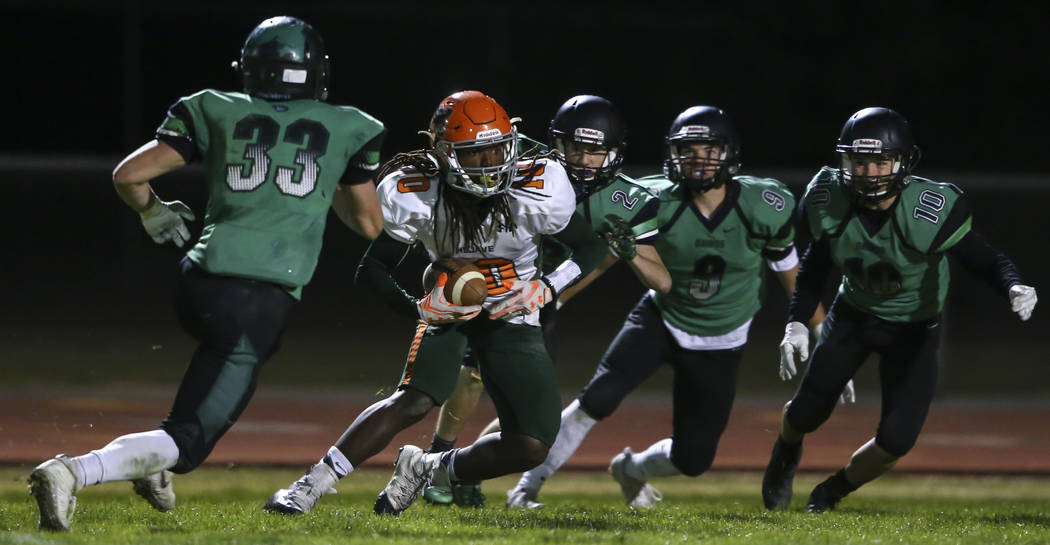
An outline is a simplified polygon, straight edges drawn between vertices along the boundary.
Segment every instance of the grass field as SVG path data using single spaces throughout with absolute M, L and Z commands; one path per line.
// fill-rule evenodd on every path
M 702 543 L 886 543 L 927 544 L 1050 543 L 1050 480 L 1045 478 L 890 476 L 872 483 L 848 499 L 834 512 L 814 516 L 801 511 L 807 493 L 822 476 L 802 474 L 796 482 L 796 498 L 791 511 L 774 513 L 763 510 L 758 496 L 759 474 L 712 473 L 696 479 L 676 478 L 653 481 L 664 493 L 664 502 L 651 510 L 633 510 L 623 505 L 617 485 L 605 473 L 565 473 L 555 476 L 540 496 L 548 508 L 532 512 L 510 511 L 503 507 L 504 492 L 515 482 L 510 476 L 485 483 L 490 505 L 483 509 L 440 508 L 419 501 L 398 518 L 374 516 L 371 510 L 376 493 L 385 485 L 389 472 L 359 471 L 341 485 L 339 494 L 327 497 L 306 517 L 288 517 L 266 514 L 259 508 L 269 493 L 299 476 L 295 469 L 205 468 L 174 481 L 180 504 L 167 515 L 155 512 L 131 492 L 129 483 L 112 483 L 82 490 L 71 534 L 38 532 L 35 501 L 26 493 L 25 478 L 30 468 L 0 468 L 0 543 L 194 544 L 449 543 L 624 543 L 637 544 Z

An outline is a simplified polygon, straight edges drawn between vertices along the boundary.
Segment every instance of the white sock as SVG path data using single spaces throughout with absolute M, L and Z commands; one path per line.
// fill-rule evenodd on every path
M 561 427 L 545 461 L 539 466 L 524 473 L 518 483 L 517 487 L 533 490 L 539 490 L 548 478 L 562 466 L 578 448 L 590 430 L 597 421 L 585 413 L 580 406 L 578 398 L 568 405 L 561 413 Z
M 138 479 L 175 466 L 179 458 L 179 450 L 172 438 L 162 429 L 125 435 L 117 438 L 101 449 L 94 450 L 87 454 L 73 458 L 74 473 L 84 486 L 107 482 Z
M 338 478 L 342 478 L 354 471 L 354 467 L 340 450 L 335 446 L 331 446 L 326 455 L 321 459 L 319 463 L 324 463 L 331 468 Z
M 624 467 L 624 472 L 629 476 L 641 480 L 646 481 L 653 477 L 671 476 L 680 474 L 679 470 L 673 465 L 671 458 L 672 438 L 665 438 L 655 443 L 642 452 L 633 455 L 628 463 Z

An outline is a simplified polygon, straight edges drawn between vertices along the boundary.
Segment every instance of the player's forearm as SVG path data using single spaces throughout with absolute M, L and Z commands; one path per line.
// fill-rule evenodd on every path
M 992 247 L 984 236 L 975 231 L 971 230 L 954 246 L 949 250 L 949 254 L 956 259 L 968 270 L 1005 296 L 1011 286 L 1018 284 L 1025 284 L 1012 260 L 1002 252 Z
M 649 245 L 637 245 L 638 254 L 628 264 L 639 280 L 645 287 L 664 294 L 669 293 L 671 286 L 671 276 L 653 247 Z
M 165 143 L 153 140 L 131 153 L 116 166 L 112 175 L 115 190 L 123 201 L 136 212 L 141 212 L 149 207 L 154 197 L 149 181 L 161 175 L 187 164 L 181 155 Z
M 373 182 L 370 180 L 361 184 L 337 186 L 332 206 L 338 218 L 349 228 L 366 239 L 373 240 L 382 232 L 383 226 L 382 210 L 375 193 L 375 187 Z
M 830 254 L 830 245 L 825 241 L 818 241 L 810 244 L 806 250 L 797 269 L 797 273 L 794 277 L 794 288 L 792 292 L 789 310 L 789 321 L 795 321 L 806 323 L 811 321 L 820 305 L 823 286 L 833 264 Z
M 558 300 L 559 304 L 564 304 L 592 283 L 614 264 L 618 261 L 615 256 L 607 253 L 606 259 L 597 267 L 581 279 L 558 295 Z
M 355 283 L 361 293 L 368 298 L 381 300 L 389 307 L 399 314 L 417 318 L 416 299 L 403 290 L 391 276 L 391 271 L 401 260 L 410 248 L 407 244 L 396 241 L 382 232 L 366 251 L 360 262 L 355 275 Z

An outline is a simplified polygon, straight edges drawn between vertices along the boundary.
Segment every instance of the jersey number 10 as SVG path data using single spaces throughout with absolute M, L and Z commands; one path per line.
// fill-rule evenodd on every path
M 246 163 L 227 163 L 227 185 L 234 191 L 252 191 L 270 179 L 272 160 L 268 153 L 270 149 L 277 145 L 281 127 L 275 120 L 265 115 L 251 114 L 241 119 L 235 126 L 233 139 L 250 141 L 255 137 L 254 142 L 246 144 L 243 157 Z M 279 190 L 284 194 L 301 198 L 311 193 L 315 188 L 321 169 L 317 161 L 327 150 L 330 134 L 322 124 L 314 120 L 300 119 L 290 124 L 284 132 L 283 142 L 298 146 L 293 162 L 300 167 L 300 173 L 296 177 L 296 168 L 288 166 L 277 166 L 273 178 Z

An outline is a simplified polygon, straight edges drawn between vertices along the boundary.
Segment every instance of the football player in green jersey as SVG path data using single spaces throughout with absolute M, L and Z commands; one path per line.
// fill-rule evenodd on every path
M 763 261 L 774 271 L 788 293 L 792 292 L 797 266 L 792 219 L 794 196 L 777 180 L 739 175 L 740 153 L 738 133 L 724 111 L 710 106 L 694 106 L 682 112 L 672 123 L 666 140 L 665 175 L 639 179 L 659 195 L 657 215 L 643 231 L 657 230 L 656 236 L 646 239 L 665 264 L 673 280 L 669 292 L 649 291 L 627 317 L 625 324 L 604 355 L 595 374 L 580 396 L 562 412 L 562 426 L 546 462 L 524 474 L 515 488 L 508 492 L 508 506 L 537 508 L 536 493 L 548 477 L 566 462 L 596 422 L 613 413 L 622 400 L 666 361 L 674 368 L 673 435 L 636 454 L 629 449 L 614 458 L 609 470 L 620 485 L 629 506 L 651 506 L 662 497 L 647 481 L 651 477 L 680 474 L 698 476 L 710 467 L 734 399 L 737 371 L 753 316 L 762 302 Z M 821 322 L 820 314 L 814 316 L 814 324 Z
M 264 20 L 247 37 L 239 63 L 245 92 L 239 93 L 205 90 L 176 102 L 151 141 L 129 155 L 116 167 L 113 176 L 116 191 L 127 205 L 140 214 L 145 231 L 159 244 L 171 240 L 181 248 L 190 238 L 185 222 L 195 217 L 181 201 L 164 202 L 152 191 L 151 179 L 198 160 L 206 169 L 209 197 L 201 236 L 182 261 L 177 306 L 181 324 L 199 343 L 184 375 L 171 411 L 157 430 L 124 435 L 100 449 L 75 457 L 59 456 L 38 466 L 28 480 L 40 509 L 40 528 L 69 530 L 78 489 L 105 481 L 132 480 L 136 492 L 162 512 L 175 506 L 170 474 L 189 472 L 205 460 L 216 443 L 238 418 L 254 393 L 259 368 L 277 351 L 287 313 L 314 272 L 329 208 L 356 233 L 373 240 L 382 230 L 382 214 L 373 183 L 384 129 L 380 122 L 355 108 L 326 105 L 328 60 L 320 33 L 302 21 L 288 16 Z
M 833 509 L 849 493 L 886 472 L 915 445 L 935 392 L 940 331 L 939 321 L 950 280 L 946 255 L 951 255 L 1011 301 L 1012 310 L 1027 321 L 1037 301 L 1035 289 L 1024 284 L 1011 260 L 988 244 L 984 237 L 972 229 L 970 206 L 959 188 L 912 175 L 920 154 L 907 120 L 894 110 L 876 107 L 859 110 L 844 124 L 836 148 L 840 164 L 822 168 L 807 187 L 800 210 L 800 228 L 810 231 L 813 240 L 803 257 L 781 350 L 780 375 L 785 381 L 795 376 L 797 364 L 809 356 L 809 340 L 803 324 L 813 315 L 832 265 L 842 270 L 841 285 L 796 394 L 785 406 L 781 427 L 762 485 L 763 502 L 768 509 L 786 509 L 791 502 L 793 474 L 800 460 L 804 435 L 817 429 L 831 414 L 837 392 L 850 380 L 871 352 L 880 355 L 881 417 L 875 436 L 853 454 L 848 464 L 813 490 L 805 508 L 812 513 Z
M 670 277 L 652 246 L 645 244 L 643 240 L 656 234 L 655 229 L 635 236 L 630 227 L 643 224 L 655 217 L 658 202 L 657 194 L 620 172 L 626 146 L 626 127 L 616 106 L 605 98 L 593 95 L 578 95 L 565 100 L 549 123 L 547 146 L 530 140 L 532 145 L 550 153 L 565 168 L 575 193 L 577 210 L 596 231 L 606 236 L 610 251 L 597 269 L 559 295 L 557 304 L 543 307 L 540 319 L 547 345 L 550 350 L 557 309 L 616 262 L 623 260 L 646 287 L 665 293 L 670 288 Z M 471 357 L 464 361 L 457 387 L 441 409 L 430 451 L 437 452 L 451 449 L 470 416 L 475 412 L 482 390 L 481 377 Z M 484 499 L 475 483 L 445 492 L 432 486 L 424 491 L 424 498 L 434 503 L 455 503 L 462 506 L 480 506 Z M 554 238 L 544 237 L 541 249 L 541 269 L 547 272 L 572 255 L 569 249 Z M 499 420 L 493 420 L 483 434 L 499 430 Z

